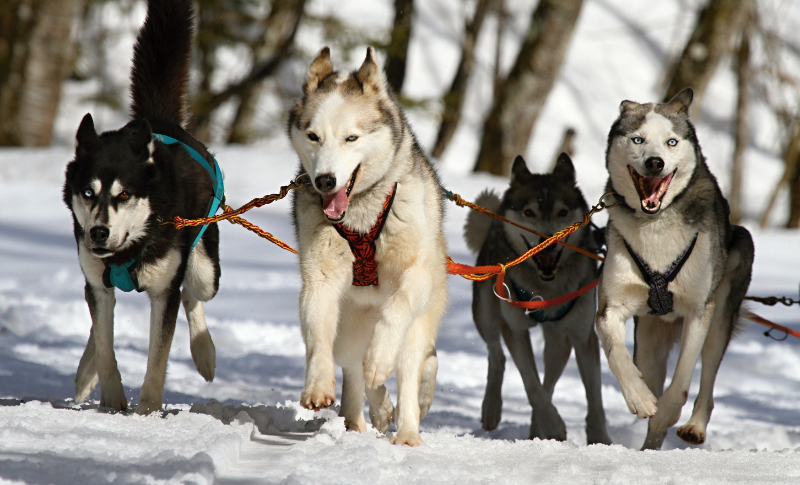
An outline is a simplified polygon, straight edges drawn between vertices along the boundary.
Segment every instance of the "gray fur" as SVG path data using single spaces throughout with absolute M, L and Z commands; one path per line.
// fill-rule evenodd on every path
M 562 319 L 542 323 L 545 340 L 545 383 L 540 382 L 531 347 L 529 329 L 538 323 L 524 314 L 524 310 L 503 303 L 493 294 L 494 280 L 473 283 L 473 316 L 478 330 L 488 347 L 489 357 L 488 381 L 482 408 L 482 427 L 487 430 L 495 429 L 500 420 L 502 403 L 501 390 L 505 360 L 500 340 L 502 336 L 522 376 L 530 404 L 533 408 L 530 438 L 566 440 L 566 431 L 563 421 L 551 401 L 552 392 L 574 347 L 587 395 L 588 405 L 586 433 L 588 443 L 612 443 L 607 433 L 601 393 L 599 344 L 593 326 L 595 292 L 591 291 L 577 298 L 574 306 Z M 522 158 L 518 157 L 513 166 L 510 187 L 495 204 L 500 215 L 549 235 L 578 220 L 588 207 L 575 182 L 574 169 L 568 156 L 563 154 L 552 174 L 530 174 Z M 561 251 L 554 277 L 550 282 L 544 279 L 533 258 L 509 269 L 506 279 L 545 299 L 551 299 L 577 290 L 597 278 L 598 268 L 592 259 L 559 246 L 546 251 Z M 487 232 L 480 217 L 471 215 L 465 227 L 465 238 L 471 246 L 482 241 L 476 265 L 492 265 L 513 260 L 526 249 L 520 246 L 523 231 L 493 218 Z M 593 252 L 598 251 L 590 228 L 584 227 L 569 237 L 569 243 Z M 547 317 L 555 317 L 561 306 L 542 310 Z M 569 216 L 558 217 L 559 212 L 567 207 Z M 534 217 L 524 216 L 528 209 L 535 210 Z M 539 242 L 539 237 L 533 236 L 532 245 Z M 530 241 L 532 235 L 524 232 Z

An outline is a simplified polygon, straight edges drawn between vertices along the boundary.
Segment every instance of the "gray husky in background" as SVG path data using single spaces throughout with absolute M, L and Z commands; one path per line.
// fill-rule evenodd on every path
M 494 279 L 473 284 L 473 317 L 478 330 L 488 347 L 488 380 L 482 407 L 481 425 L 487 430 L 495 429 L 500 421 L 502 404 L 501 392 L 505 363 L 501 334 L 521 374 L 532 410 L 530 438 L 566 440 L 566 426 L 551 401 L 553 390 L 574 348 L 588 403 L 586 426 L 587 442 L 612 444 L 607 432 L 601 393 L 600 353 L 598 339 L 594 331 L 595 291 L 590 291 L 562 305 L 531 312 L 504 303 L 493 293 Z M 576 184 L 574 167 L 568 155 L 561 154 L 551 174 L 531 174 L 521 156 L 513 162 L 510 186 L 501 198 L 490 192 L 484 192 L 475 202 L 513 221 L 548 235 L 581 220 L 588 206 Z M 575 291 L 597 279 L 598 271 L 596 261 L 554 243 L 533 257 L 509 269 L 505 281 L 513 300 L 550 299 Z M 476 212 L 470 212 L 465 228 L 465 238 L 470 249 L 478 253 L 477 265 L 492 265 L 509 262 L 541 242 L 540 238 L 519 228 Z M 544 385 L 540 381 L 530 341 L 529 328 L 541 325 L 545 341 L 544 358 L 545 366 Z M 564 240 L 592 252 L 598 249 L 590 227 L 584 226 Z
M 676 433 L 688 443 L 703 444 L 713 404 L 713 385 L 723 355 L 739 321 L 741 303 L 749 285 L 754 254 L 753 242 L 748 231 L 729 222 L 729 207 L 707 166 L 688 114 L 694 93 L 687 87 L 666 104 L 643 104 L 627 101 L 621 102 L 620 115 L 609 132 L 606 161 L 609 177 L 606 191 L 615 191 L 619 205 L 610 209 L 607 230 L 608 255 L 600 282 L 597 327 L 611 370 L 616 377 L 630 411 L 640 418 L 650 418 L 644 449 L 660 449 L 669 428 L 675 424 L 687 399 L 690 382 L 698 358 L 702 355 L 701 381 L 692 416 Z M 680 341 L 680 352 L 671 384 L 664 390 L 667 361 L 671 348 Z M 625 320 L 635 318 L 635 343 L 633 361 L 625 345 Z
M 341 413 L 349 430 L 366 431 L 363 408 L 366 391 L 372 424 L 383 433 L 396 416 L 398 430 L 391 443 L 420 445 L 419 421 L 432 405 L 438 363 L 434 344 L 447 297 L 445 240 L 442 231 L 443 198 L 436 172 L 424 155 L 387 83 L 371 47 L 358 71 L 334 72 L 328 48 L 324 48 L 309 67 L 301 98 L 290 112 L 288 133 L 301 162 L 301 170 L 312 182 L 294 193 L 293 210 L 299 250 L 302 285 L 300 297 L 300 323 L 306 349 L 305 383 L 299 402 L 311 410 L 329 407 L 335 400 L 334 362 L 343 368 Z M 396 371 L 398 395 L 396 413 L 383 383 Z

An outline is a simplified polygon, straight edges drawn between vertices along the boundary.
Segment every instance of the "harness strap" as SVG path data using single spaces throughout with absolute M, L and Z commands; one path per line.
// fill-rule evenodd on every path
M 673 311 L 673 294 L 668 288 L 668 283 L 674 280 L 691 254 L 696 243 L 699 233 L 697 233 L 690 244 L 678 257 L 670 266 L 665 273 L 654 271 L 650 268 L 646 261 L 637 254 L 623 238 L 623 241 L 625 246 L 641 273 L 645 282 L 649 286 L 648 305 L 652 310 L 648 314 L 655 315 L 665 315 Z
M 224 197 L 224 184 L 219 165 L 214 157 L 208 153 L 212 163 L 208 161 L 196 150 L 180 140 L 163 134 L 153 133 L 153 138 L 166 145 L 178 143 L 183 146 L 192 158 L 199 163 L 210 175 L 213 185 L 213 195 L 209 202 L 208 217 L 214 216 L 220 206 Z M 134 289 L 141 293 L 134 269 L 138 258 L 134 258 L 129 261 L 120 265 L 107 263 L 103 276 L 104 285 L 108 288 L 115 287 L 125 292 L 130 292 Z M 197 245 L 208 226 L 202 225 L 199 232 L 190 246 L 190 251 Z
M 385 223 L 396 193 L 397 183 L 395 183 L 383 204 L 383 208 L 374 226 L 366 233 L 361 233 L 349 228 L 342 223 L 332 224 L 340 236 L 347 240 L 354 258 L 352 286 L 378 286 L 379 282 L 375 257 L 376 249 L 375 245 Z
M 529 310 L 533 310 L 551 307 L 565 303 L 578 297 L 594 288 L 598 285 L 599 280 L 595 280 L 583 287 L 571 293 L 555 298 L 549 300 L 535 301 L 513 301 L 506 293 L 506 288 L 504 282 L 506 273 L 505 270 L 498 274 L 495 285 L 495 291 L 498 297 L 513 306 Z
M 563 305 L 555 315 L 551 317 L 546 316 L 542 310 L 543 309 L 525 309 L 525 315 L 539 323 L 554 322 L 558 321 L 565 317 L 573 308 L 576 302 L 576 299 L 572 299 L 567 304 Z M 534 301 L 532 293 L 520 285 L 516 283 L 513 279 L 509 278 L 510 285 L 516 293 L 519 299 L 527 302 Z

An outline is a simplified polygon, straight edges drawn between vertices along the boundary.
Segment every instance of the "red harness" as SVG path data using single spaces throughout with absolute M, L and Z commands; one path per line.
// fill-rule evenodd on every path
M 381 232 L 394 199 L 397 183 L 395 183 L 383 204 L 383 210 L 378 216 L 376 223 L 367 233 L 363 234 L 347 227 L 340 223 L 333 226 L 343 238 L 348 241 L 351 251 L 355 259 L 353 263 L 353 286 L 366 286 L 379 285 L 377 265 L 375 258 L 376 249 L 375 244 Z

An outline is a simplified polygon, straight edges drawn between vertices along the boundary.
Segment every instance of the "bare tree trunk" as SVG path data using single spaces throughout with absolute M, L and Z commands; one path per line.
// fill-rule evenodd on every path
M 273 44 L 272 54 L 262 59 L 256 59 L 250 73 L 242 79 L 229 85 L 218 92 L 205 91 L 198 94 L 193 102 L 193 117 L 188 130 L 202 140 L 208 140 L 208 128 L 212 113 L 224 103 L 237 96 L 243 96 L 253 86 L 275 73 L 283 61 L 288 57 L 303 14 L 306 0 L 274 1 L 275 9 L 270 15 L 276 14 L 274 28 L 269 28 L 262 45 Z
M 704 93 L 720 61 L 731 49 L 731 41 L 735 33 L 739 32 L 753 4 L 751 0 L 710 0 L 700 13 L 694 30 L 678 60 L 674 64 L 665 84 L 665 102 L 686 87 L 691 87 L 694 91 L 694 99 L 695 113 L 699 113 Z
M 393 26 L 390 41 L 386 48 L 387 58 L 385 69 L 388 83 L 397 95 L 401 92 L 404 82 L 408 47 L 411 35 L 414 0 L 394 0 L 395 13 Z
M 509 173 L 511 163 L 515 156 L 526 150 L 534 124 L 558 75 L 567 46 L 582 6 L 583 0 L 541 0 L 532 14 L 531 23 L 517 58 L 485 121 L 479 153 L 474 170 L 504 175 Z
M 464 35 L 462 39 L 462 56 L 450 88 L 443 98 L 444 104 L 444 109 L 436 141 L 432 153 L 434 158 L 440 158 L 449 144 L 460 122 L 461 112 L 466 94 L 468 84 L 474 66 L 475 48 L 478 36 L 481 30 L 483 22 L 493 0 L 478 0 L 472 20 L 466 23 Z
M 51 143 L 53 127 L 60 99 L 61 85 L 71 72 L 75 49 L 71 34 L 81 10 L 82 0 L 5 0 L 0 9 L 0 145 L 21 146 L 45 146 Z
M 796 228 L 800 227 L 800 145 L 800 135 L 793 141 L 795 146 L 791 158 L 787 158 L 786 172 L 789 189 L 789 215 L 786 224 L 786 228 Z
M 742 210 L 742 181 L 744 158 L 748 140 L 748 134 L 747 119 L 751 71 L 750 64 L 750 27 L 746 25 L 742 31 L 740 45 L 737 53 L 736 66 L 738 96 L 737 103 L 735 127 L 735 144 L 732 158 L 731 175 L 731 184 L 728 199 L 731 211 L 730 217 L 731 223 L 738 224 L 741 220 L 743 215 Z
M 796 116 L 792 124 L 790 137 L 785 149 L 783 158 L 785 165 L 784 173 L 774 187 L 759 223 L 761 228 L 767 227 L 770 215 L 779 194 L 784 184 L 790 183 L 790 192 L 792 180 L 796 187 L 798 175 L 798 165 L 800 165 L 800 116 Z M 787 222 L 787 227 L 792 220 L 793 211 L 790 206 L 790 216 Z M 795 212 L 800 214 L 800 205 Z M 800 193 L 800 191 L 795 192 Z
M 503 48 L 502 37 L 506 29 L 507 13 L 505 7 L 505 0 L 496 0 L 497 24 L 497 30 L 496 35 L 497 39 L 495 47 L 495 60 L 493 68 L 493 96 L 495 100 L 499 97 L 499 93 L 502 88 L 504 81 L 501 75 L 502 46 Z

